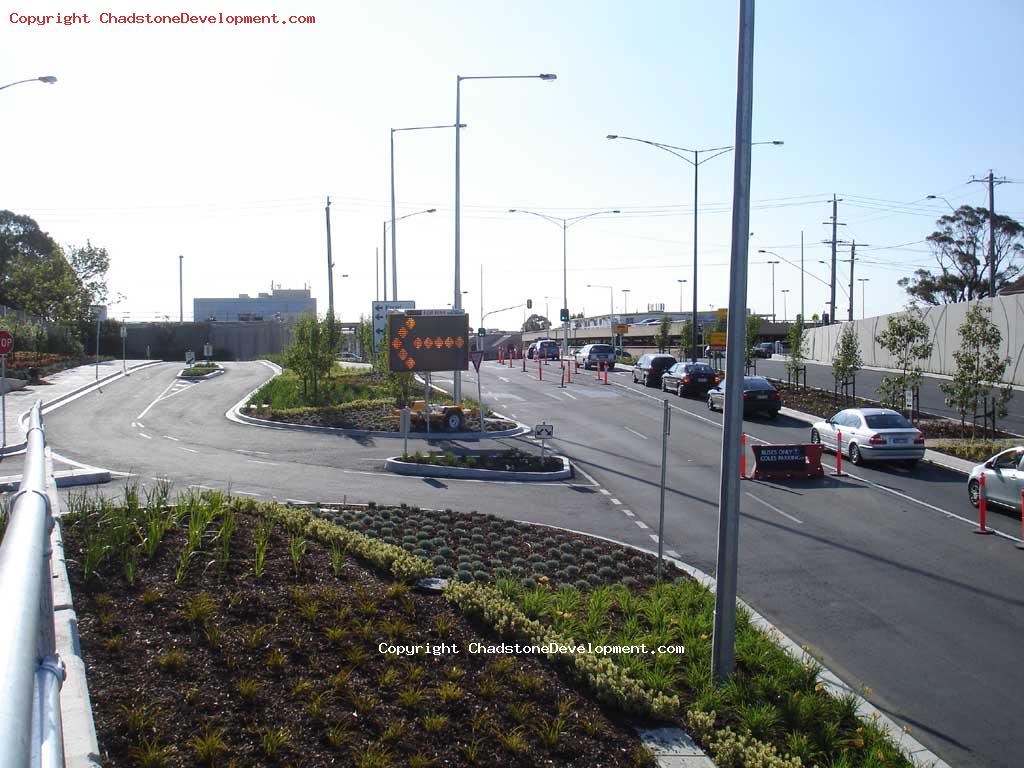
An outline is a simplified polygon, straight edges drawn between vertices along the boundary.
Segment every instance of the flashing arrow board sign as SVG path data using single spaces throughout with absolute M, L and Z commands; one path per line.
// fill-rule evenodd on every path
M 468 314 L 430 314 L 416 313 L 389 313 L 387 317 L 389 334 L 389 370 L 397 372 L 440 371 L 468 370 L 469 361 L 469 333 Z
M 535 439 L 549 439 L 553 438 L 553 425 L 543 423 L 534 426 L 534 435 Z

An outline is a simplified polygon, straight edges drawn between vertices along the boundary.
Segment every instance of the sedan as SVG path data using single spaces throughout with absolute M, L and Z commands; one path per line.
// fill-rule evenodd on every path
M 693 395 L 703 398 L 707 395 L 709 389 L 721 382 L 721 378 L 714 369 L 704 363 L 679 362 L 662 374 L 662 390 L 666 392 L 675 392 L 678 396 Z
M 766 378 L 758 376 L 743 376 L 743 408 L 744 416 L 756 414 L 761 414 L 776 418 L 782 405 L 781 395 L 776 389 Z M 726 386 L 725 380 L 708 390 L 707 406 L 709 410 L 724 409 Z
M 1024 447 L 1017 446 L 1003 451 L 982 464 L 975 466 L 970 473 L 968 481 L 968 494 L 971 504 L 977 508 L 980 498 L 980 477 L 984 473 L 987 503 L 995 504 L 1013 509 L 1019 509 L 1021 505 L 1021 493 L 1024 488 Z
M 892 460 L 904 461 L 912 464 L 923 458 L 925 450 L 923 434 L 897 411 L 880 408 L 855 408 L 841 411 L 829 419 L 815 423 L 811 430 L 810 438 L 812 443 L 820 443 L 830 450 L 844 452 L 855 465 L 863 461 Z

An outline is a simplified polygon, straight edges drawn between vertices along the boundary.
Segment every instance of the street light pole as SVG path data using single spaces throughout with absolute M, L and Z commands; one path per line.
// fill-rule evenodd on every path
M 624 295 L 624 309 L 623 314 L 628 316 L 628 294 L 631 289 L 621 289 L 621 291 Z
M 179 255 L 179 323 L 183 323 L 183 255 Z
M 455 232 L 454 255 L 454 309 L 458 310 L 462 308 L 460 274 L 461 234 L 461 130 L 461 84 L 463 80 L 504 79 L 538 79 L 548 81 L 557 79 L 555 74 L 544 73 L 537 75 L 492 76 L 457 76 L 455 134 L 455 183 L 454 204 Z M 461 371 L 453 371 L 453 399 L 457 404 L 461 402 Z
M 784 323 L 788 322 L 787 298 L 786 294 L 790 293 L 790 289 L 780 289 L 783 296 L 784 308 Z
M 643 143 L 663 150 L 691 164 L 694 169 L 694 199 L 693 214 L 694 218 L 693 251 L 693 286 L 692 337 L 691 362 L 697 362 L 697 319 L 698 235 L 697 209 L 698 205 L 698 178 L 699 166 L 707 161 L 733 150 L 734 146 L 727 146 L 699 149 L 690 149 L 639 138 L 610 134 L 605 137 L 610 140 L 621 139 Z M 768 144 L 777 145 L 785 144 L 780 139 L 771 141 L 753 142 L 749 146 Z M 709 155 L 701 159 L 700 155 L 705 153 Z M 688 155 L 693 154 L 692 160 Z
M 616 214 L 620 213 L 619 209 L 604 211 L 598 211 L 571 218 L 560 218 L 529 210 L 509 209 L 509 213 L 522 213 L 534 215 L 561 227 L 563 234 L 563 301 L 562 308 L 564 317 L 561 321 L 563 326 L 562 355 L 568 358 L 568 339 L 569 329 L 567 287 L 567 229 L 572 226 L 586 219 L 605 214 Z M 546 318 L 550 321 L 550 317 Z
M 395 245 L 394 236 L 394 223 L 418 215 L 426 213 L 434 213 L 436 209 L 432 208 L 404 215 L 391 222 L 385 220 L 382 225 L 383 267 L 383 301 L 387 303 L 387 234 L 388 226 L 392 224 L 392 301 L 397 301 L 397 289 L 396 272 L 397 266 L 394 254 Z
M 870 280 L 870 278 L 858 278 L 858 282 L 860 282 L 862 286 L 862 319 L 866 318 L 865 317 L 865 307 L 866 295 L 865 288 L 864 284 Z
M 683 287 L 687 280 L 685 279 L 677 279 L 677 281 L 680 285 L 680 307 L 679 311 L 681 315 L 683 312 Z
M 40 76 L 42 77 L 31 78 L 15 81 L 2 86 L 0 86 L 0 90 L 2 90 L 19 84 L 38 81 L 48 84 L 53 84 L 57 82 L 57 78 L 53 76 Z
M 775 302 L 775 266 L 780 262 L 777 260 L 770 260 L 765 262 L 771 266 L 771 281 L 772 303 L 772 322 L 776 323 Z

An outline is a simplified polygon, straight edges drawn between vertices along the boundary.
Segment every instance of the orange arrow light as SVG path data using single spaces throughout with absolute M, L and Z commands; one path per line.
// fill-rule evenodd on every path
M 414 319 L 412 318 L 407 318 L 405 324 L 408 329 L 411 330 L 415 327 L 416 324 Z
M 403 339 L 407 336 L 408 332 L 408 329 L 404 327 L 400 327 L 398 331 L 398 336 Z
M 397 350 L 397 349 L 401 348 L 402 344 L 401 340 L 396 338 L 397 339 L 392 340 L 392 347 Z
M 418 350 L 422 347 L 423 343 L 422 339 L 418 337 L 416 337 L 413 342 L 414 347 Z
M 449 336 L 449 337 L 446 338 L 444 343 L 446 348 L 451 349 L 454 344 L 453 338 Z
M 410 357 L 406 360 L 406 366 L 410 369 L 414 368 L 415 364 L 415 362 L 414 358 Z
M 434 342 L 435 346 L 439 348 L 443 345 L 443 340 L 439 337 L 435 337 Z

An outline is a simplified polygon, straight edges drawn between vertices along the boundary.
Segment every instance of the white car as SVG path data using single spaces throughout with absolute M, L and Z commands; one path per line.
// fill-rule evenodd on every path
M 987 502 L 1014 509 L 1020 509 L 1021 493 L 1024 488 L 1024 447 L 1018 446 L 1003 451 L 982 464 L 975 466 L 970 473 L 968 483 L 968 493 L 971 504 L 977 508 L 980 497 L 980 475 L 985 474 L 986 496 Z
M 894 410 L 879 408 L 855 408 L 841 411 L 829 419 L 815 423 L 811 430 L 810 439 L 812 443 L 822 443 L 827 449 L 843 452 L 854 465 L 865 461 L 896 460 L 912 464 L 923 458 L 925 450 L 923 434 L 904 417 Z M 841 433 L 841 445 L 837 444 L 837 433 Z

